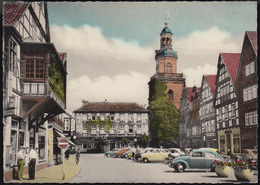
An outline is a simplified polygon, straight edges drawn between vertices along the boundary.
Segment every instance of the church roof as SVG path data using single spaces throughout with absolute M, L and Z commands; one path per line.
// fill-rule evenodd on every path
M 230 77 L 233 83 L 234 84 L 235 84 L 237 72 L 240 59 L 241 54 L 239 53 L 220 53 L 221 57 L 222 57 L 225 64 L 228 72 L 229 72 Z
M 257 32 L 253 31 L 246 31 L 246 35 L 247 34 L 253 48 L 257 56 L 258 43 L 257 45 Z
M 161 50 L 156 50 L 156 58 L 159 57 L 168 57 L 166 56 L 172 57 L 176 59 L 178 59 L 178 55 L 177 55 L 176 51 L 175 51 L 171 49 L 167 51 L 167 49 L 159 49 Z
M 23 13 L 26 9 L 29 4 L 28 2 L 6 2 L 4 3 L 3 4 L 3 23 L 4 25 L 8 25 L 16 23 L 22 15 Z
M 102 102 L 88 102 L 78 109 L 72 112 L 85 112 L 108 113 L 112 112 L 113 113 L 117 113 L 122 112 L 120 113 L 127 112 L 142 112 L 146 113 L 149 112 L 148 110 L 140 106 L 136 103 L 117 102 L 116 103 Z
M 204 75 L 205 79 L 207 82 L 213 94 L 215 94 L 216 84 L 215 85 L 216 80 L 216 76 L 218 75 Z
M 161 32 L 160 35 L 167 33 L 168 33 L 172 34 L 171 30 L 166 26 L 165 26 Z

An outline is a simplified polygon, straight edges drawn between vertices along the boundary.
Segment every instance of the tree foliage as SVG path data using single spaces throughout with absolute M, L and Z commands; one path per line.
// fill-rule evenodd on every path
M 106 125 L 107 132 L 108 131 L 109 131 L 111 127 L 111 125 L 115 122 L 110 121 L 110 115 L 109 117 L 108 115 L 106 120 L 101 120 L 101 119 L 100 115 L 97 120 L 91 121 L 93 120 L 89 121 L 86 121 L 85 123 L 88 127 L 88 132 L 91 132 L 92 128 L 92 125 L 98 125 L 100 130 L 101 128 L 102 125 Z
M 175 106 L 166 98 L 165 94 L 166 86 L 165 82 L 161 81 L 155 81 L 154 88 L 154 95 L 149 94 L 151 97 L 150 108 L 152 112 L 152 118 L 150 128 L 152 141 L 152 145 L 159 145 L 159 143 L 167 141 L 174 139 L 178 136 L 179 130 L 179 113 Z

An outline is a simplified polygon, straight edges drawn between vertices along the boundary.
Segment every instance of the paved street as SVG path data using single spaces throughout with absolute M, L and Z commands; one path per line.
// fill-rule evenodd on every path
M 199 170 L 190 170 L 183 173 L 177 173 L 173 169 L 162 163 L 140 163 L 125 159 L 117 158 L 108 158 L 103 155 L 105 154 L 81 154 L 80 163 L 81 169 L 79 174 L 69 181 L 71 183 L 136 183 L 235 183 L 239 183 L 236 179 L 233 173 L 227 178 L 223 178 L 217 177 L 216 172 L 211 172 Z M 257 182 L 257 172 L 255 172 L 252 182 Z

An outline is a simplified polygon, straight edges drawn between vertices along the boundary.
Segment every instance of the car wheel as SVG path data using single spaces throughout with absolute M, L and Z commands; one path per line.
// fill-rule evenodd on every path
M 185 167 L 182 163 L 178 163 L 176 166 L 175 170 L 178 172 L 184 172 L 185 168 Z
M 145 159 L 144 157 L 143 162 L 148 163 L 149 161 L 146 157 Z
M 168 163 L 168 159 L 166 157 L 163 162 L 165 162 L 163 163 L 167 165 Z
M 110 157 L 110 154 L 108 154 L 107 157 Z

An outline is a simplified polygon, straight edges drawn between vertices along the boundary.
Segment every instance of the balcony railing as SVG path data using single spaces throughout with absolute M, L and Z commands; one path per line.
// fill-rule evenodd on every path
M 23 88 L 24 92 L 23 90 L 24 95 L 37 96 L 42 96 L 46 95 L 46 91 L 47 85 L 43 82 L 27 82 L 23 83 Z

